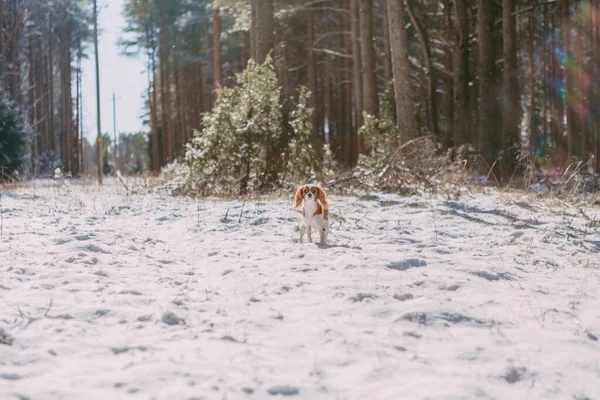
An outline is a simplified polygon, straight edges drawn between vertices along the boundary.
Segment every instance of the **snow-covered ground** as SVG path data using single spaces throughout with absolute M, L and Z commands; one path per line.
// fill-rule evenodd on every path
M 600 399 L 600 235 L 598 225 L 586 218 L 600 220 L 600 209 L 576 209 L 548 200 L 497 192 L 465 195 L 455 201 L 424 197 L 402 198 L 390 195 L 330 197 L 332 211 L 345 216 L 347 223 L 332 223 L 329 247 L 298 243 L 298 214 L 290 208 L 292 196 L 260 201 L 200 201 L 172 197 L 156 191 L 127 195 L 117 181 L 109 180 L 101 190 L 92 183 L 56 188 L 41 180 L 2 194 L 0 255 L 0 336 L 0 352 L 0 399 L 267 399 L 285 397 L 307 399 Z

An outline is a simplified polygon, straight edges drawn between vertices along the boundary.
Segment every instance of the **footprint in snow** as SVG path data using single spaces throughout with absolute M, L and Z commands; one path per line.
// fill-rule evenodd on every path
M 388 269 L 403 271 L 413 268 L 423 267 L 427 266 L 427 262 L 423 259 L 418 259 L 410 259 L 394 262 L 388 264 Z
M 492 273 L 485 271 L 467 271 L 469 274 L 474 275 L 487 280 L 491 281 L 510 280 L 508 281 L 514 280 L 513 276 L 511 274 L 503 272 L 496 273 Z
M 279 386 L 274 386 L 268 389 L 268 393 L 273 396 L 281 395 L 282 396 L 294 396 L 299 394 L 299 388 L 295 387 L 296 386 L 284 385 L 277 385 Z

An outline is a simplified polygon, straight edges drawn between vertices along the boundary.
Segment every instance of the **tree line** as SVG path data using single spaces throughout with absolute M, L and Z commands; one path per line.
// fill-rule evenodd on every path
M 272 53 L 280 83 L 287 95 L 294 96 L 302 85 L 310 90 L 312 137 L 315 144 L 328 143 L 340 165 L 354 166 L 360 154 L 369 151 L 359 131 L 365 114 L 380 116 L 384 108 L 391 108 L 401 142 L 423 135 L 431 135 L 443 149 L 467 145 L 506 179 L 524 156 L 551 167 L 564 167 L 574 159 L 587 160 L 600 153 L 598 104 L 599 0 L 385 0 L 129 0 L 124 11 L 129 24 L 123 44 L 125 50 L 145 54 L 148 64 L 148 120 L 153 140 L 152 158 L 155 170 L 181 155 L 194 127 L 201 128 L 200 114 L 212 107 L 218 87 L 230 84 L 235 73 L 244 69 L 250 57 L 260 63 Z M 599 156 L 591 165 L 600 173 Z
M 59 165 L 74 175 L 81 172 L 82 159 L 81 88 L 81 64 L 90 36 L 90 6 L 87 1 L 79 0 L 1 0 L 0 5 L 0 87 L 3 95 L 20 113 L 19 132 L 21 137 L 18 142 L 20 155 L 23 159 L 22 168 L 31 174 L 46 172 Z
M 234 85 L 234 74 L 245 69 L 250 58 L 260 62 L 271 53 L 279 81 L 287 96 L 298 96 L 300 86 L 309 88 L 313 144 L 317 147 L 327 143 L 340 166 L 353 166 L 369 149 L 360 129 L 366 115 L 396 120 L 398 141 L 406 141 L 419 136 L 432 136 L 442 149 L 467 145 L 506 179 L 525 156 L 550 169 L 563 168 L 576 158 L 588 162 L 598 172 L 600 168 L 600 148 L 600 118 L 598 110 L 599 0 L 188 0 L 126 0 L 123 12 L 127 22 L 120 51 L 145 56 L 148 65 L 147 120 L 151 138 L 151 164 L 155 171 L 183 154 L 194 129 L 202 129 L 202 113 L 212 109 L 218 87 Z M 86 56 L 91 38 L 91 0 L 1 0 L 0 5 L 0 86 L 22 115 L 27 163 L 35 172 L 61 165 L 74 175 L 82 172 L 82 103 L 84 97 L 81 91 L 81 59 Z

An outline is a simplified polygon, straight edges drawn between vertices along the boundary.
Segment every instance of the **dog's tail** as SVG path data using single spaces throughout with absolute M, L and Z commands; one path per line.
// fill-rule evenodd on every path
M 341 216 L 334 213 L 329 212 L 328 215 L 328 219 L 334 222 L 346 222 L 346 220 Z

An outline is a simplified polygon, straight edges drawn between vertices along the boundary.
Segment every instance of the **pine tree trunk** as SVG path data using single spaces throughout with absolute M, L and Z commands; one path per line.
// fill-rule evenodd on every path
M 289 61 L 288 46 L 288 42 L 286 38 L 285 27 L 282 27 L 281 34 L 281 46 L 282 52 L 280 72 L 281 82 L 282 88 L 284 93 L 286 97 L 290 94 L 289 71 Z
M 600 18 L 598 14 L 598 10 L 600 9 L 600 0 L 593 0 L 593 9 L 597 11 L 592 14 L 592 24 L 593 28 L 592 33 L 592 55 L 593 61 L 592 65 L 594 71 L 597 71 L 600 64 Z M 600 122 L 596 118 L 592 118 L 592 135 L 595 144 L 594 148 L 595 154 L 595 172 L 600 174 Z M 592 92 L 591 97 L 591 106 L 592 114 L 600 105 L 600 96 L 594 88 L 594 84 L 590 87 Z
M 212 12 L 213 26 L 213 70 L 214 80 L 215 96 L 217 90 L 222 87 L 223 82 L 222 77 L 221 52 L 221 43 L 220 36 L 221 32 L 219 11 L 218 7 L 214 7 Z
M 35 121 L 36 113 L 35 88 L 35 59 L 33 47 L 32 38 L 29 34 L 27 38 L 28 58 L 29 65 L 28 82 L 28 91 L 29 113 L 29 123 L 32 128 L 34 133 L 37 133 L 36 120 Z M 38 151 L 37 140 L 32 140 L 32 156 L 34 160 L 37 160 L 39 155 Z
M 308 53 L 308 88 L 310 92 L 309 106 L 312 110 L 311 117 L 312 130 L 311 135 L 314 141 L 320 134 L 318 117 L 319 113 L 319 110 L 317 102 L 317 70 L 316 59 L 314 49 L 315 38 L 314 27 L 314 20 L 313 11 L 309 10 L 307 15 Z
M 5 24 L 5 11 L 4 0 L 0 0 L 0 78 L 4 74 L 5 54 L 4 42 L 5 40 L 4 28 Z
M 152 158 L 153 171 L 156 173 L 160 173 L 161 164 L 159 150 L 159 144 L 158 125 L 157 103 L 156 84 L 156 76 L 155 49 L 151 48 L 148 52 L 148 97 L 149 107 L 151 115 L 151 126 Z M 147 31 L 147 38 L 151 35 Z
M 62 58 L 63 58 L 61 75 L 62 81 L 63 102 L 62 106 L 63 112 L 63 119 L 65 146 L 66 171 L 69 175 L 73 173 L 73 143 L 72 120 L 71 82 L 71 73 L 70 46 L 70 34 L 68 28 L 68 24 L 65 23 L 62 29 L 63 34 L 62 43 Z M 65 5 L 64 16 L 64 21 L 66 22 L 69 16 L 67 11 L 68 3 Z
M 373 43 L 373 0 L 359 0 L 360 11 L 359 16 L 361 57 L 363 90 L 363 103 L 364 111 L 371 115 L 378 116 L 378 105 L 377 90 L 375 76 L 375 57 Z
M 563 99 L 557 95 L 553 95 L 552 100 L 551 135 L 554 147 L 560 151 L 567 151 L 567 144 L 563 136 L 565 113 Z M 562 73 L 559 61 L 556 57 L 550 57 L 551 63 L 551 75 L 560 79 L 559 83 L 564 83 L 566 78 Z M 554 29 L 562 25 L 562 14 L 560 11 L 561 4 L 553 14 L 553 25 Z
M 44 55 L 41 42 L 42 38 L 38 36 L 34 43 L 34 54 L 35 68 L 34 72 L 35 76 L 35 85 L 36 113 L 35 117 L 36 125 L 36 131 L 38 134 L 38 156 L 45 152 L 48 150 L 46 122 L 48 120 L 42 116 L 46 116 L 46 98 L 42 94 L 45 87 L 44 76 Z
M 384 80 L 386 85 L 393 79 L 392 64 L 390 44 L 390 39 L 389 20 L 388 11 L 387 0 L 382 1 L 383 11 L 383 39 L 384 61 Z
M 390 32 L 390 42 L 392 57 L 393 72 L 397 118 L 397 126 L 400 131 L 400 143 L 408 141 L 417 137 L 416 123 L 413 108 L 413 102 L 410 69 L 408 55 L 408 40 L 405 25 L 405 13 L 403 0 L 387 0 Z
M 75 142 L 74 144 L 75 148 L 75 174 L 81 174 L 81 159 L 80 146 L 81 138 L 79 134 L 80 130 L 80 106 L 81 84 L 81 55 L 79 51 L 81 43 L 81 39 L 79 39 L 78 44 L 77 58 L 76 65 L 76 101 L 75 99 L 76 114 L 74 130 Z
M 545 48 L 543 51 L 543 74 L 542 97 L 542 123 L 543 145 L 548 145 L 548 140 L 548 86 L 550 82 L 549 79 L 549 49 Z M 543 6 L 543 20 L 544 32 L 549 32 L 549 25 L 548 6 Z
M 100 90 L 100 75 L 99 62 L 98 39 L 98 26 L 97 0 L 93 0 L 93 17 L 94 29 L 93 33 L 94 43 L 95 59 L 96 81 L 96 91 L 97 113 L 97 141 L 96 145 L 97 159 L 97 168 L 98 184 L 102 184 L 103 167 L 102 156 L 102 152 L 103 148 L 102 143 L 101 116 L 101 112 L 100 101 L 101 97 Z
M 51 144 L 50 149 L 57 153 L 56 139 L 54 133 L 54 82 L 53 41 L 53 14 L 51 10 L 49 12 L 48 39 L 48 85 L 49 111 L 48 109 L 49 131 L 50 135 L 49 139 Z M 99 181 L 101 182 L 101 177 L 99 177 Z
M 424 64 L 426 80 L 427 110 L 428 122 L 428 127 L 430 131 L 434 136 L 438 137 L 438 114 L 436 92 L 436 82 L 435 71 L 432 64 L 428 35 L 426 30 L 422 28 L 422 27 L 411 8 L 409 0 L 404 0 L 407 11 L 419 37 Z
M 324 94 L 323 115 L 323 126 L 327 128 L 327 132 L 324 131 L 324 143 L 331 144 L 331 139 L 334 134 L 334 130 L 332 114 L 332 101 L 331 78 L 330 64 L 328 61 L 325 65 L 325 69 L 323 79 Z
M 446 118 L 445 138 L 444 143 L 446 148 L 452 147 L 454 142 L 453 124 L 454 106 L 453 64 L 454 53 L 453 44 L 453 30 L 451 4 L 450 0 L 444 0 L 444 11 L 445 41 L 446 43 L 444 47 L 444 63 L 447 74 L 445 80 L 445 91 L 443 100 Z
M 48 31 L 48 100 L 50 101 L 48 113 L 48 122 L 50 125 L 50 139 L 52 142 L 52 149 L 57 156 L 58 154 L 58 149 L 56 145 L 56 138 L 54 134 L 54 56 L 53 58 L 54 50 L 54 36 L 53 32 L 54 26 L 54 16 L 51 10 L 49 14 Z
M 589 157 L 588 134 L 587 124 L 585 122 L 586 115 L 584 111 L 589 109 L 587 105 L 586 88 L 584 82 L 584 76 L 585 72 L 587 55 L 584 55 L 584 35 L 581 29 L 575 30 L 574 43 L 574 51 L 577 68 L 574 74 L 574 85 L 575 102 L 582 108 L 579 110 L 574 110 L 576 128 L 575 131 L 577 133 L 576 138 L 579 142 L 579 152 L 580 158 L 584 161 L 588 161 Z M 580 23 L 582 16 L 576 16 L 580 20 L 575 23 Z M 585 3 L 581 1 L 581 6 Z
M 10 42 L 11 54 L 11 71 L 12 79 L 11 81 L 12 95 L 17 107 L 20 107 L 22 103 L 20 89 L 20 62 L 18 57 L 18 53 L 20 29 L 20 20 L 17 4 L 17 0 L 12 0 L 13 22 L 13 31 L 11 34 Z
M 514 13 L 515 5 L 515 0 L 503 0 L 503 47 L 504 69 L 503 79 L 504 91 L 503 124 L 502 138 L 503 138 L 503 164 L 502 172 L 507 176 L 511 176 L 516 164 L 516 158 L 519 147 L 520 98 L 518 78 L 517 59 L 516 26 Z
M 454 98 L 454 122 L 453 126 L 454 136 L 454 145 L 459 146 L 471 142 L 471 137 L 470 133 L 471 123 L 469 92 L 469 36 L 467 6 L 467 0 L 456 0 L 454 5 L 455 19 L 455 46 L 453 54 Z
M 186 130 L 185 126 L 184 115 L 181 96 L 181 89 L 179 71 L 179 60 L 176 53 L 176 49 L 172 48 L 172 60 L 174 71 L 175 95 L 175 102 L 177 117 L 177 130 L 175 140 L 175 156 L 179 156 L 182 152 L 183 146 L 186 140 Z
M 163 11 L 161 14 L 160 29 L 160 45 L 159 60 L 161 77 L 161 99 L 163 119 L 162 123 L 163 133 L 163 143 L 166 152 L 165 157 L 165 162 L 167 163 L 172 161 L 174 157 L 174 135 L 172 127 L 172 110 L 170 93 L 171 89 L 170 80 L 169 55 L 170 42 L 169 38 L 166 8 L 166 0 L 162 0 Z
M 354 139 L 351 147 L 352 151 L 351 159 L 355 162 L 358 158 L 358 155 L 362 150 L 360 146 L 360 138 L 358 134 L 358 130 L 363 123 L 363 94 L 362 67 L 359 28 L 359 11 L 358 0 L 349 0 L 351 33 L 351 38 L 353 61 L 353 90 L 355 103 L 354 118 L 354 128 L 352 134 Z
M 273 29 L 274 29 L 273 12 L 273 0 L 252 0 L 252 15 L 253 19 L 252 23 L 252 27 L 255 31 L 253 35 L 255 42 L 254 48 L 255 50 L 254 58 L 257 63 L 263 64 L 268 54 L 273 50 L 274 46 Z
M 79 96 L 79 107 L 78 111 L 79 119 L 79 173 L 83 174 L 86 172 L 84 168 L 83 139 L 83 98 L 82 75 L 82 59 L 83 55 L 82 46 L 82 41 L 80 36 L 78 43 L 78 55 L 79 77 L 79 85 L 80 89 Z
M 256 61 L 257 49 L 257 10 L 258 4 L 260 0 L 251 0 L 251 16 L 250 39 L 250 58 Z
M 488 0 L 478 0 L 478 47 L 479 53 L 478 57 L 479 83 L 479 126 L 477 138 L 474 142 L 486 161 L 491 165 L 491 156 L 489 135 L 491 130 L 491 111 L 492 103 L 495 101 L 493 93 L 494 77 L 494 59 L 491 46 L 493 46 L 492 37 L 493 26 L 494 22 L 492 12 L 493 3 Z
M 574 124 L 574 115 L 572 111 L 571 106 L 569 103 L 573 96 L 573 83 L 572 74 L 567 70 L 565 70 L 565 99 L 567 130 L 567 142 L 568 162 L 570 163 L 576 155 Z M 570 25 L 568 24 L 570 16 L 569 6 L 570 8 L 570 0 L 561 0 L 563 19 L 564 23 L 562 27 L 563 45 L 566 53 L 570 55 L 571 47 Z
M 534 1 L 529 17 L 529 45 L 528 49 L 529 53 L 529 69 L 530 75 L 529 90 L 530 88 L 529 98 L 530 102 L 529 107 L 530 111 L 529 130 L 529 147 L 532 154 L 537 150 L 537 131 L 536 120 L 535 97 L 535 20 L 536 0 Z

